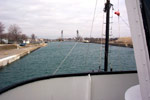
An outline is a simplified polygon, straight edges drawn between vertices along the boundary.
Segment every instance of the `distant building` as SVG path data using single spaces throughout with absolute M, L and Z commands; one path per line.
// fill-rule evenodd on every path
M 1 43 L 8 44 L 8 39 L 3 39 L 2 38 Z
M 23 40 L 23 43 L 29 44 L 30 42 L 30 40 Z

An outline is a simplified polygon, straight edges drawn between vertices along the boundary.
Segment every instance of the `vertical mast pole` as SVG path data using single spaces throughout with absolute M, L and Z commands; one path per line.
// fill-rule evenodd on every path
M 110 11 L 111 3 L 110 5 L 110 0 L 106 0 L 108 1 L 106 2 L 104 11 L 106 12 L 106 34 L 105 47 L 105 55 L 104 66 L 104 70 L 105 72 L 108 71 L 108 58 L 109 44 L 109 21 Z

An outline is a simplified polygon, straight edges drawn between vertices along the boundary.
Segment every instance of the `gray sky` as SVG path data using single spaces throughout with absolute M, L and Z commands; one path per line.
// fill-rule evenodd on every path
M 96 0 L 0 0 L 0 21 L 4 24 L 6 28 L 6 33 L 8 28 L 11 24 L 16 24 L 20 26 L 22 30 L 22 33 L 27 34 L 29 37 L 33 32 L 37 37 L 42 38 L 59 38 L 61 30 L 64 30 L 64 37 L 75 37 L 76 35 L 76 30 L 78 29 L 81 36 L 86 37 L 90 37 L 90 33 L 93 16 L 95 4 Z M 103 12 L 104 4 L 104 0 L 98 0 L 97 8 L 96 13 L 93 29 L 93 31 L 91 35 L 93 37 L 101 37 L 102 32 Z M 130 36 L 130 30 L 128 26 L 123 22 L 121 18 L 120 19 L 120 36 Z M 125 5 L 124 0 L 119 0 L 120 1 L 119 5 L 121 16 L 128 24 L 128 20 Z M 113 14 L 113 21 L 112 32 L 114 37 L 118 37 L 119 36 L 118 29 L 118 18 L 117 16 Z M 114 4 L 115 11 L 118 10 L 118 0 L 112 0 L 110 1 Z M 104 29 L 105 29 L 105 25 L 104 24 L 103 32 L 105 32 Z M 112 16 L 112 11 L 111 14 Z

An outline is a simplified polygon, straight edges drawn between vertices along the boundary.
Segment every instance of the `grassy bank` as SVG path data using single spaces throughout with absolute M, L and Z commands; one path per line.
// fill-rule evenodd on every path
M 133 48 L 132 40 L 131 37 L 122 37 L 115 40 L 111 39 L 110 38 L 109 45 L 117 46 L 126 47 Z M 89 42 L 92 43 L 105 44 L 105 40 L 103 38 L 102 42 L 101 40 L 93 41 Z
M 17 49 L 17 45 L 15 44 L 0 44 L 0 52 L 2 50 L 6 50 Z

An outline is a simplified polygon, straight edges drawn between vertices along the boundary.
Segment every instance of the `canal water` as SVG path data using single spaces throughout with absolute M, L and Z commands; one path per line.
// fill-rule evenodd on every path
M 52 42 L 48 44 L 48 46 L 41 48 L 22 58 L 23 59 L 18 60 L 13 63 L 9 65 L 8 65 L 2 69 L 0 69 L 0 89 L 22 81 L 38 77 L 50 75 L 56 70 L 65 57 L 71 49 L 74 46 L 75 42 Z M 100 44 L 84 43 L 78 43 L 71 53 L 65 61 L 60 67 L 56 74 L 64 74 L 75 73 L 90 72 L 92 71 L 97 72 L 99 68 L 100 65 L 102 70 L 103 70 L 104 62 L 104 46 Z M 136 66 L 134 56 L 134 52 L 132 48 L 120 47 L 114 46 L 110 46 L 109 57 L 109 68 L 113 68 L 114 72 L 115 71 L 136 70 Z

